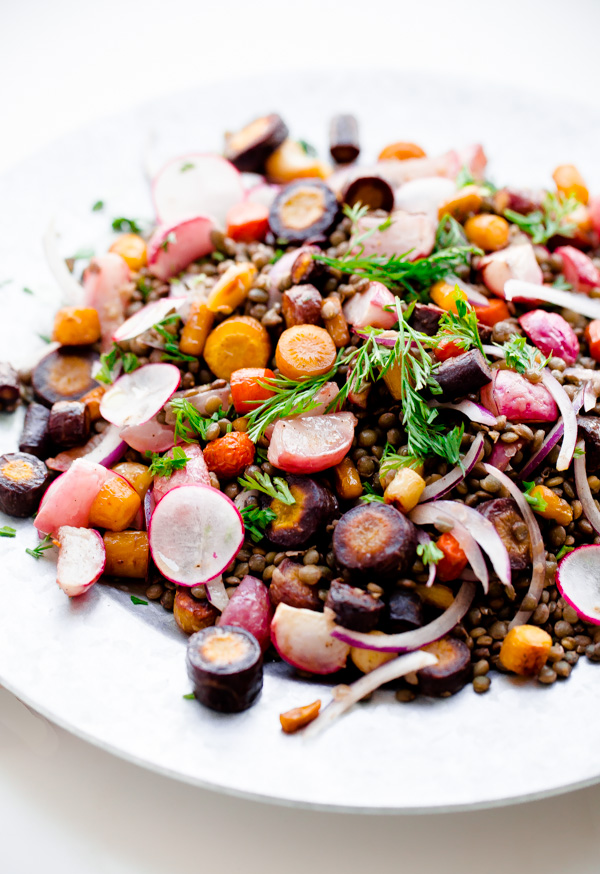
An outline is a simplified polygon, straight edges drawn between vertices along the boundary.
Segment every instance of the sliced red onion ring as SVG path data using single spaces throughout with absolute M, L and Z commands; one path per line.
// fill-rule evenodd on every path
M 43 246 L 48 265 L 68 304 L 74 306 L 82 306 L 84 299 L 83 287 L 71 272 L 58 251 L 57 242 L 58 235 L 54 220 L 51 220 L 43 237 Z
M 596 404 L 598 396 L 600 395 L 600 385 L 594 381 L 587 381 L 584 386 L 583 403 L 585 412 L 588 412 L 594 408 Z
M 592 319 L 600 318 L 600 300 L 591 298 L 585 294 L 561 290 L 544 285 L 538 285 L 520 280 L 510 279 L 504 284 L 504 294 L 506 300 L 520 299 L 542 301 L 556 306 L 563 307 Z
M 515 501 L 528 527 L 531 541 L 533 570 L 530 584 L 527 595 L 531 595 L 537 606 L 544 587 L 546 566 L 545 561 L 545 547 L 538 523 L 529 505 L 517 485 L 505 474 L 489 464 L 484 463 L 484 467 L 488 473 L 497 479 L 507 490 Z M 511 628 L 527 622 L 534 609 L 528 610 L 520 609 L 510 624 Z
M 464 552 L 471 567 L 481 582 L 485 593 L 489 590 L 489 575 L 484 556 L 476 540 L 463 523 L 455 518 L 453 513 L 449 513 L 445 508 L 439 508 L 438 503 L 450 503 L 451 508 L 456 505 L 452 502 L 432 502 L 427 504 L 418 505 L 410 514 L 411 521 L 418 525 L 434 525 L 444 531 L 451 531 L 452 535 L 458 542 Z
M 178 387 L 181 376 L 179 369 L 172 364 L 147 364 L 133 372 L 122 375 L 103 396 L 100 403 L 100 413 L 107 421 L 122 427 L 142 424 L 152 418 L 161 409 Z
M 397 658 L 387 662 L 374 670 L 366 674 L 349 686 L 338 690 L 334 690 L 334 698 L 320 714 L 305 730 L 303 734 L 305 738 L 312 738 L 322 731 L 357 702 L 383 685 L 393 680 L 437 663 L 437 659 L 433 654 L 422 651 L 417 651 Z
M 562 386 L 548 370 L 544 369 L 542 373 L 542 382 L 554 399 L 560 411 L 563 421 L 563 438 L 560 453 L 555 466 L 558 471 L 567 470 L 571 462 L 577 439 L 577 421 L 572 402 Z
M 116 342 L 123 342 L 139 336 L 159 322 L 172 310 L 176 311 L 186 302 L 187 298 L 177 298 L 167 297 L 149 303 L 136 312 L 121 325 L 114 333 L 112 339 Z
M 422 529 L 417 529 L 417 540 L 419 545 L 427 546 L 432 543 L 430 536 Z M 432 562 L 427 565 L 429 577 L 425 585 L 429 588 L 435 581 L 437 570 L 436 564 Z
M 596 534 L 600 534 L 600 512 L 596 506 L 588 481 L 585 453 L 574 458 L 574 472 L 576 488 L 578 497 L 582 505 L 583 513 L 596 532 Z M 578 449 L 584 450 L 585 444 L 582 439 L 577 445 Z
M 505 354 L 504 350 L 494 345 L 487 344 L 483 344 L 482 348 L 486 355 L 498 358 L 505 358 Z
M 375 635 L 350 630 L 338 625 L 330 632 L 333 637 L 354 647 L 382 652 L 394 652 L 403 653 L 412 651 L 429 644 L 445 636 L 459 623 L 468 610 L 474 598 L 477 586 L 474 582 L 463 581 L 459 590 L 452 604 L 439 616 L 435 620 L 420 628 L 405 632 L 389 635 L 385 634 Z
M 518 453 L 525 443 L 524 439 L 520 438 L 511 444 L 507 444 L 500 441 L 496 443 L 488 460 L 490 464 L 502 471 L 508 467 L 513 457 Z
M 229 602 L 229 598 L 226 591 L 221 575 L 205 584 L 205 588 L 208 601 L 222 613 Z
M 448 493 L 469 474 L 478 461 L 483 449 L 483 443 L 484 439 L 483 434 L 479 433 L 474 439 L 468 451 L 462 459 L 462 468 L 458 466 L 436 481 L 425 488 L 421 496 L 419 503 L 425 503 L 439 498 Z
M 597 570 L 600 565 L 600 545 L 594 544 L 587 544 L 577 548 L 562 559 L 559 565 L 556 579 L 557 585 L 562 596 L 585 622 L 600 626 L 600 577 Z
M 461 413 L 469 418 L 473 422 L 493 427 L 496 425 L 497 417 L 484 407 L 477 403 L 468 400 L 464 400 L 458 403 L 443 403 L 436 401 L 430 401 L 429 406 L 441 409 L 446 409 Z
M 563 436 L 564 430 L 564 421 L 561 417 L 553 427 L 544 440 L 539 450 L 531 457 L 529 461 L 521 471 L 519 475 L 523 481 L 528 480 L 533 472 L 537 469 L 550 452 Z M 572 402 L 574 414 L 577 414 L 581 408 L 584 397 L 584 391 L 580 391 L 575 397 Z M 494 465 L 494 460 L 490 456 L 489 462 Z
M 374 336 L 368 328 L 354 328 L 353 326 L 352 330 L 355 335 L 362 339 L 366 340 L 372 338 L 380 345 L 388 348 L 392 348 L 394 347 L 399 336 L 398 332 L 393 330 L 385 330 Z

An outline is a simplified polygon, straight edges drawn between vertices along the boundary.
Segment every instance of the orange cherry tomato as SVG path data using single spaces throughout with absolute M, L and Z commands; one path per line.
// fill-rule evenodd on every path
M 468 562 L 465 554 L 457 540 L 449 533 L 443 533 L 436 542 L 436 545 L 444 554 L 443 558 L 437 563 L 437 578 L 443 582 L 447 582 L 458 578 L 465 568 Z
M 275 378 L 274 372 L 267 368 L 243 368 L 232 372 L 230 379 L 230 385 L 233 403 L 237 412 L 241 414 L 249 413 L 274 395 L 275 391 L 267 388 L 260 383 L 266 380 Z
M 242 473 L 245 467 L 253 462 L 255 455 L 255 446 L 245 432 L 232 432 L 217 439 L 209 442 L 203 451 L 204 458 L 209 470 L 214 472 L 219 478 L 228 479 L 236 477 Z
M 438 361 L 444 361 L 450 358 L 454 358 L 464 354 L 466 350 L 452 341 L 453 340 L 442 340 L 434 350 L 434 355 Z
M 226 215 L 226 230 L 227 236 L 236 241 L 245 243 L 264 240 L 269 228 L 269 210 L 265 205 L 249 201 L 245 201 L 232 207 Z

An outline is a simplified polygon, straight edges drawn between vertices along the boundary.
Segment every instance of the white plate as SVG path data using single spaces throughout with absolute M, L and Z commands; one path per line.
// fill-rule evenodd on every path
M 399 705 L 387 691 L 358 707 L 312 743 L 280 733 L 278 713 L 328 694 L 328 686 L 292 680 L 285 666 L 268 669 L 263 695 L 255 708 L 236 716 L 218 716 L 181 697 L 190 690 L 184 667 L 185 640 L 170 615 L 155 605 L 133 607 L 128 596 L 99 585 L 84 599 L 69 601 L 54 583 L 54 562 L 48 557 L 36 562 L 23 551 L 37 542 L 31 523 L 0 519 L 19 528 L 16 540 L 1 539 L 0 681 L 32 707 L 69 730 L 132 761 L 189 782 L 248 797 L 301 806 L 367 812 L 436 811 L 506 803 L 586 785 L 600 779 L 600 674 L 583 658 L 568 682 L 547 688 L 494 674 L 490 693 L 479 697 L 469 687 L 450 699 Z M 364 157 L 372 159 L 383 144 L 396 139 L 412 139 L 434 153 L 476 141 L 483 141 L 491 158 L 490 176 L 500 184 L 544 185 L 557 162 L 577 163 L 593 190 L 600 191 L 600 115 L 595 111 L 487 86 L 480 92 L 452 81 L 378 72 L 374 74 L 307 75 L 256 80 L 176 95 L 97 124 L 53 145 L 0 180 L 0 280 L 14 280 L 1 288 L 0 357 L 21 361 L 42 344 L 35 334 L 49 333 L 58 299 L 41 251 L 41 236 L 52 215 L 65 232 L 63 255 L 91 245 L 101 252 L 109 241 L 109 220 L 116 216 L 151 217 L 150 202 L 142 167 L 152 135 L 156 138 L 150 156 L 153 163 L 188 150 L 219 149 L 222 132 L 267 111 L 281 111 L 293 132 L 325 151 L 328 117 L 335 111 L 355 111 L 360 117 Z M 21 415 L 0 417 L 0 451 L 16 447 Z M 91 205 L 100 198 L 108 204 L 103 212 L 91 213 Z

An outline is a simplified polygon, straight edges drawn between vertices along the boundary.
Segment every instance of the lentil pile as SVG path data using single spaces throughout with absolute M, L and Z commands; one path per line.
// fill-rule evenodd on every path
M 101 475 L 83 518 L 67 511 L 54 484 L 35 523 L 47 540 L 38 550 L 60 544 L 58 582 L 70 596 L 83 594 L 96 579 L 64 584 L 59 564 L 74 529 L 100 532 L 106 563 L 103 579 L 145 581 L 145 599 L 162 604 L 194 644 L 187 664 L 197 698 L 217 710 L 243 709 L 256 699 L 260 653 L 252 664 L 252 684 L 241 687 L 241 666 L 216 700 L 203 698 L 212 652 L 233 642 L 215 637 L 214 626 L 249 632 L 267 658 L 283 658 L 301 675 L 338 674 L 345 683 L 380 670 L 400 653 L 418 649 L 431 655 L 426 666 L 394 676 L 397 701 L 410 703 L 418 693 L 446 697 L 470 683 L 477 694 L 488 692 L 495 671 L 528 675 L 544 686 L 567 679 L 580 658 L 600 663 L 600 624 L 557 588 L 557 565 L 582 545 L 599 545 L 600 361 L 600 282 L 600 210 L 575 167 L 564 165 L 554 171 L 555 189 L 539 192 L 494 187 L 485 177 L 486 158 L 480 146 L 434 158 L 410 142 L 386 146 L 376 164 L 361 166 L 357 121 L 344 115 L 331 121 L 331 165 L 291 138 L 280 116 L 267 116 L 226 138 L 225 159 L 214 157 L 224 181 L 225 216 L 206 228 L 208 205 L 194 218 L 172 214 L 195 157 L 160 178 L 170 197 L 152 232 L 119 235 L 107 255 L 94 258 L 83 275 L 81 302 L 58 312 L 53 335 L 59 346 L 27 373 L 0 364 L 0 401 L 6 411 L 28 405 L 19 451 L 0 457 L 0 510 L 15 516 L 29 516 L 59 472 L 77 489 L 82 460 L 116 473 L 114 480 Z M 214 546 L 221 573 L 203 578 L 202 532 L 177 548 L 192 552 L 188 562 L 153 545 L 154 510 L 166 496 L 198 487 L 220 491 L 241 513 L 242 542 L 235 547 Z M 115 391 L 166 362 L 180 371 L 164 401 L 140 417 L 113 411 Z M 317 718 L 318 705 L 281 716 L 286 732 Z M 427 625 L 444 615 L 455 617 L 442 636 L 427 636 Z M 114 431 L 118 438 L 109 460 L 97 454 Z M 578 459 L 585 459 L 585 497 L 576 475 Z M 236 640 L 247 670 L 252 645 Z M 263 597 L 259 619 L 247 605 Z M 536 550 L 536 531 L 543 542 L 543 562 Z M 173 531 L 184 525 L 174 508 Z

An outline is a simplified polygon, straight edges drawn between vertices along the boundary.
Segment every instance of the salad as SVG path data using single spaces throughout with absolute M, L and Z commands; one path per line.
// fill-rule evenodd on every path
M 189 638 L 186 663 L 195 698 L 203 705 L 228 714 L 249 708 L 261 694 L 264 660 L 281 659 L 302 676 L 332 676 L 338 683 L 326 708 L 317 700 L 281 715 L 282 730 L 316 732 L 380 686 L 393 682 L 397 701 L 450 696 L 470 683 L 477 694 L 488 691 L 494 672 L 514 673 L 547 685 L 567 678 L 581 656 L 600 663 L 600 369 L 600 206 L 573 165 L 558 166 L 547 191 L 497 187 L 486 177 L 487 156 L 479 144 L 433 157 L 411 142 L 393 142 L 372 162 L 361 162 L 358 122 L 348 114 L 332 118 L 328 160 L 291 135 L 281 116 L 272 113 L 225 137 L 223 154 L 187 154 L 170 161 L 152 180 L 155 220 L 114 219 L 116 237 L 108 252 L 91 258 L 80 279 L 58 254 L 52 227 L 45 240 L 47 257 L 64 297 L 45 355 L 27 372 L 0 364 L 0 403 L 6 412 L 27 405 L 18 450 L 0 456 L 0 510 L 9 516 L 32 517 L 40 541 L 26 550 L 35 560 L 57 549 L 57 583 L 68 597 L 83 597 L 94 584 L 116 580 L 143 587 L 131 599 L 141 610 L 159 602 Z M 8 523 L 0 536 L 17 535 Z

